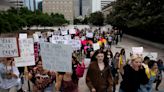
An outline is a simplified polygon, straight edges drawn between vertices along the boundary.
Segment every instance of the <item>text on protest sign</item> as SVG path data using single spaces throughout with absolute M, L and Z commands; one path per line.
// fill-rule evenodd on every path
M 144 52 L 143 55 L 143 57 L 147 56 L 148 57 L 152 60 L 157 60 L 158 56 L 158 53 L 156 52 Z
M 71 38 L 72 37 L 66 36 L 61 36 L 53 35 L 52 38 L 52 43 L 57 44 L 68 44 L 68 42 Z
M 19 39 L 27 39 L 27 33 L 20 33 L 19 35 Z
M 40 43 L 41 50 L 41 54 L 43 65 L 44 68 L 50 70 L 64 72 L 72 72 L 72 47 L 69 45 L 63 45 L 55 44 L 44 42 L 45 43 Z
M 80 40 L 76 40 L 72 39 L 73 40 L 70 40 L 68 44 L 72 46 L 73 50 L 80 50 L 81 48 L 81 41 Z
M 86 37 L 91 38 L 93 38 L 93 33 L 92 32 L 88 32 L 86 35 Z
M 17 38 L 0 38 L 0 57 L 15 57 L 19 56 L 18 43 Z
M 100 45 L 98 43 L 94 43 L 93 46 L 94 51 L 98 50 L 99 48 L 100 50 Z
M 69 29 L 69 34 L 76 34 L 76 30 L 74 29 Z
M 20 39 L 19 41 L 20 53 L 20 57 L 18 57 L 14 59 L 15 61 L 15 65 L 19 67 L 20 66 L 28 66 L 35 65 L 34 49 L 34 43 L 32 38 L 27 38 L 29 39 Z
M 133 54 L 143 54 L 143 47 L 132 47 L 132 50 Z

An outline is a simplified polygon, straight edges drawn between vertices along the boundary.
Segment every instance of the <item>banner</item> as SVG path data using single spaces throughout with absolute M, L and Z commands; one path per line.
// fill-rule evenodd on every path
M 17 38 L 0 38 L 0 57 L 18 57 L 19 56 L 18 43 Z
M 40 43 L 41 51 L 41 55 L 43 63 L 43 68 L 46 69 L 55 71 L 64 72 L 72 72 L 72 53 L 73 51 L 71 46 L 69 45 L 58 44 L 54 44 L 46 42 L 42 43 Z
M 156 52 L 144 52 L 143 55 L 143 57 L 148 56 L 151 60 L 155 60 L 156 61 L 158 57 L 158 53 Z
M 24 66 L 28 66 L 35 65 L 34 49 L 34 43 L 32 38 L 27 38 L 29 39 L 20 39 L 19 41 L 20 53 L 20 57 L 14 58 L 15 62 L 15 64 L 17 67 Z

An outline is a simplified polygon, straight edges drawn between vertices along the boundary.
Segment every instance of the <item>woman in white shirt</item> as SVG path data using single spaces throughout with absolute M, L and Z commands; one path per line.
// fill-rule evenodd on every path
M 21 81 L 19 77 L 19 73 L 18 69 L 15 65 L 13 61 L 15 60 L 12 58 L 5 58 L 0 64 L 0 92 L 10 92 L 8 91 L 12 90 L 12 92 L 18 92 L 16 91 L 20 90 L 21 86 Z

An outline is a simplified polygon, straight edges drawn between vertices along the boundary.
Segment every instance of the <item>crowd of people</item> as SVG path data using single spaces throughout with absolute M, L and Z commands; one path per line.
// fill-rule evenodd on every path
M 35 42 L 34 46 L 37 47 L 37 53 L 39 53 L 35 55 L 35 66 L 28 66 L 28 71 L 21 67 L 16 67 L 14 63 L 14 57 L 3 58 L 0 62 L 0 92 L 7 92 L 15 90 L 11 92 L 23 92 L 22 85 L 24 84 L 22 76 L 24 74 L 27 78 L 33 85 L 31 89 L 32 92 L 78 92 L 78 87 L 81 85 L 78 85 L 79 78 L 83 77 L 82 76 L 78 76 L 77 72 L 79 72 L 77 68 L 81 68 L 82 74 L 83 75 L 85 70 L 87 70 L 87 73 L 85 77 L 86 83 L 90 91 L 91 92 L 116 92 L 116 85 L 120 84 L 119 92 L 153 92 L 152 87 L 153 83 L 157 83 L 155 88 L 157 91 L 162 79 L 162 73 L 164 70 L 163 62 L 160 58 L 158 61 L 150 60 L 149 56 L 143 57 L 138 54 L 131 54 L 130 59 L 128 60 L 125 53 L 127 53 L 123 47 L 119 52 L 113 53 L 111 48 L 113 44 L 117 45 L 119 41 L 121 41 L 122 35 L 123 37 L 123 32 L 114 26 L 112 30 L 108 29 L 103 32 L 101 28 L 93 29 L 95 30 L 85 28 L 85 29 L 80 30 L 76 27 L 76 34 L 71 34 L 71 39 L 76 39 L 81 40 L 81 49 L 77 50 L 72 53 L 72 73 L 66 72 L 56 72 L 44 69 L 42 65 L 42 58 L 40 54 L 39 42 Z M 81 58 L 90 58 L 90 63 L 88 67 L 84 68 Z M 39 38 L 42 38 L 42 41 L 50 42 L 51 35 L 47 37 L 47 36 L 40 35 Z M 99 44 L 100 48 L 95 50 L 93 46 L 94 42 L 95 43 Z M 63 35 L 59 32 L 63 30 L 60 28 L 58 28 L 59 34 L 57 35 Z M 93 35 L 87 36 L 88 33 L 93 33 Z

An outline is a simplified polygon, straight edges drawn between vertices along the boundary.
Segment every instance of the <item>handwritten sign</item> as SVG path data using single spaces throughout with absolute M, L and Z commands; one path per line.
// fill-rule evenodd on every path
M 20 33 L 19 35 L 19 39 L 27 39 L 27 33 Z
M 158 53 L 156 52 L 144 52 L 143 55 L 143 57 L 147 56 L 152 60 L 157 60 L 158 56 Z
M 93 38 L 93 33 L 92 32 L 88 32 L 86 35 L 86 37 L 91 38 Z
M 89 58 L 85 58 L 84 61 L 85 67 L 89 67 L 89 65 L 91 61 L 91 59 Z
M 34 42 L 39 42 L 39 35 L 35 33 L 33 34 Z
M 23 39 L 19 40 L 20 54 L 21 57 L 14 58 L 15 62 L 15 64 L 17 67 L 24 66 L 28 66 L 35 65 L 35 61 L 34 50 L 34 43 L 32 38 L 27 38 L 29 39 Z
M 61 34 L 64 35 L 68 35 L 68 31 L 66 30 L 61 30 Z
M 74 29 L 69 29 L 69 34 L 76 34 L 76 30 Z
M 68 44 L 70 44 L 72 46 L 73 50 L 80 50 L 81 48 L 81 41 L 80 40 L 76 40 L 72 39 L 73 40 L 70 40 Z
M 40 43 L 41 51 L 41 55 L 43 63 L 43 67 L 46 69 L 55 71 L 66 72 L 72 72 L 72 53 L 73 51 L 71 46 L 69 45 L 58 44 L 54 44 L 46 42 L 42 43 Z
M 143 54 L 143 47 L 132 47 L 132 50 L 133 54 Z
M 15 57 L 19 56 L 19 54 L 17 40 L 16 38 L 0 38 L 0 57 Z
M 57 44 L 68 44 L 68 42 L 71 38 L 68 36 L 61 36 L 53 35 L 52 38 L 52 43 Z
M 93 46 L 94 51 L 100 49 L 100 45 L 98 43 L 94 43 Z

